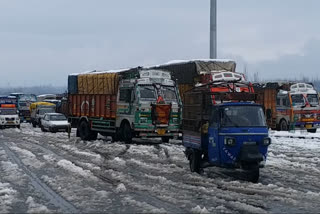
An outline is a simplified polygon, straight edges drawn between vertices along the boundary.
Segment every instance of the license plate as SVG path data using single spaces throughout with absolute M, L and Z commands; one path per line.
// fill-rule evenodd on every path
M 8 121 L 7 124 L 14 124 L 14 122 L 12 121 Z
M 308 129 L 312 128 L 312 125 L 310 124 L 306 124 L 305 128 L 306 126 L 306 129 Z
M 159 135 L 164 135 L 166 132 L 166 130 L 164 129 L 158 129 L 157 132 Z

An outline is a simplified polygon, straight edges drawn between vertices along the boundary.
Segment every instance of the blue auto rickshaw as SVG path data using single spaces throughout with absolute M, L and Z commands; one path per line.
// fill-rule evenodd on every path
M 271 143 L 271 139 L 268 136 L 268 130 L 264 113 L 261 105 L 254 103 L 256 96 L 252 93 L 241 93 L 233 92 L 221 94 L 214 94 L 204 88 L 202 89 L 194 89 L 184 94 L 183 121 L 182 129 L 183 131 L 183 144 L 186 148 L 185 154 L 189 161 L 191 171 L 199 173 L 206 167 L 215 166 L 227 168 L 238 168 L 243 169 L 247 179 L 253 182 L 257 182 L 259 178 L 259 169 L 264 167 L 267 156 L 268 147 Z

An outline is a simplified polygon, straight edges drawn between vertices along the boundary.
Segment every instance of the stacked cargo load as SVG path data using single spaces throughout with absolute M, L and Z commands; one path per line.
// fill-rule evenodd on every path
M 213 82 L 238 82 L 232 85 L 227 83 L 224 87 L 217 88 L 216 86 L 215 90 L 231 91 L 232 89 L 248 92 L 253 92 L 253 88 L 248 88 L 246 84 L 241 84 L 246 82 L 244 75 L 240 73 L 236 73 L 236 62 L 232 60 L 228 59 L 196 59 L 194 60 L 175 60 L 161 65 L 151 66 L 150 69 L 157 69 L 170 71 L 173 78 L 177 81 L 179 89 L 180 95 L 183 99 L 186 92 L 190 90 L 196 86 L 206 84 Z

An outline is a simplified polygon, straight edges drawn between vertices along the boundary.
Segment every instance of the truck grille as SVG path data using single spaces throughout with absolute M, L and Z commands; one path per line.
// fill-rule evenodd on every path
M 14 118 L 6 118 L 6 121 L 14 121 L 16 119 Z

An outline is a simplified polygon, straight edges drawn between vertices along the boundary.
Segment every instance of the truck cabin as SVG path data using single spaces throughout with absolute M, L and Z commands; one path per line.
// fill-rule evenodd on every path
M 304 107 L 319 107 L 319 99 L 317 91 L 314 89 L 312 85 L 304 83 L 299 83 L 292 85 L 290 88 L 290 94 L 292 102 L 293 107 L 299 108 Z
M 178 96 L 175 86 L 175 81 L 171 80 L 171 76 L 169 72 L 162 71 L 156 70 L 141 70 L 140 73 L 140 78 L 136 80 L 134 79 L 124 79 L 120 85 L 119 101 L 129 102 L 133 102 L 135 98 L 134 87 L 136 83 L 137 99 L 143 102 L 156 103 L 159 97 L 161 97 L 165 103 L 179 103 Z
M 15 104 L 0 104 L 0 115 L 14 115 L 18 114 L 18 111 Z

